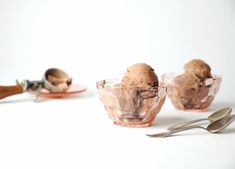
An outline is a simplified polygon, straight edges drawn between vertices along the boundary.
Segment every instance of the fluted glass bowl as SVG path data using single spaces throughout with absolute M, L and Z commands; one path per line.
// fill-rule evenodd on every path
M 190 91 L 185 91 L 173 82 L 174 78 L 178 76 L 180 74 L 172 73 L 168 73 L 170 74 L 165 74 L 161 77 L 164 83 L 167 88 L 167 94 L 171 101 L 174 107 L 179 110 L 188 111 L 195 111 L 202 112 L 207 111 L 209 107 L 214 99 L 216 94 L 218 93 L 222 79 L 222 77 L 217 75 L 213 75 L 212 78 L 208 78 L 203 81 L 202 80 L 202 84 L 197 90 L 193 89 Z M 185 95 L 185 93 L 190 93 L 189 95 Z
M 125 87 L 121 85 L 118 80 L 114 79 L 115 80 L 103 80 L 96 82 L 97 89 L 98 91 L 99 97 L 105 108 L 109 116 L 114 123 L 118 125 L 129 127 L 145 127 L 150 126 L 161 109 L 161 108 L 164 103 L 166 95 L 166 89 L 163 85 L 159 85 L 159 87 L 137 88 L 139 87 Z

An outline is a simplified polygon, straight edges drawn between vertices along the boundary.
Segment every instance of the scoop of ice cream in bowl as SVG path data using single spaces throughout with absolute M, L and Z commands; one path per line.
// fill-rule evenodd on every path
M 109 116 L 114 123 L 118 125 L 129 127 L 146 127 L 151 125 L 154 120 L 156 116 L 160 111 L 162 106 L 164 103 L 166 95 L 166 89 L 163 84 L 158 81 L 158 78 L 154 71 L 154 69 L 148 65 L 143 63 L 139 63 L 133 65 L 129 67 L 121 80 L 117 79 L 97 81 L 96 85 L 98 91 L 99 97 L 105 108 Z
M 210 66 L 202 60 L 198 59 L 195 59 L 190 61 L 184 65 L 184 73 L 180 74 L 176 73 L 172 73 L 163 75 L 162 78 L 164 82 L 167 87 L 167 94 L 171 101 L 174 107 L 179 110 L 190 111 L 207 111 L 219 90 L 221 81 L 222 81 L 222 77 L 218 75 L 212 75 Z

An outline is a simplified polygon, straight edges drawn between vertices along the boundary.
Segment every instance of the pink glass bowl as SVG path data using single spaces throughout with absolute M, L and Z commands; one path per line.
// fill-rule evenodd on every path
M 194 97 L 183 96 L 181 91 L 183 91 L 174 83 L 173 79 L 180 74 L 170 73 L 162 76 L 162 79 L 167 88 L 167 94 L 171 101 L 174 107 L 179 110 L 188 111 L 194 111 L 203 112 L 207 111 L 209 107 L 214 99 L 216 94 L 218 93 L 222 79 L 222 77 L 220 76 L 215 75 L 211 78 L 209 78 L 205 79 L 202 83 L 202 85 L 197 91 L 193 91 L 194 95 Z
M 162 85 L 159 87 L 140 88 L 136 87 L 125 87 L 119 84 L 117 80 L 104 80 L 96 82 L 96 84 L 100 100 L 103 104 L 109 116 L 114 123 L 118 125 L 129 127 L 146 127 L 151 125 L 154 120 L 156 116 L 160 111 L 162 106 L 164 103 L 166 95 L 166 88 Z

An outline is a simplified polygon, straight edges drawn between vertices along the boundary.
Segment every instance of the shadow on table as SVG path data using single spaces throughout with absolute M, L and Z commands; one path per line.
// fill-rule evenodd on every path
M 38 98 L 38 101 L 36 102 L 41 103 L 51 101 L 65 100 L 69 100 L 82 99 L 94 97 L 97 95 L 96 92 L 90 91 L 85 91 L 85 92 L 72 95 L 68 95 L 64 97 L 60 98 L 52 98 L 42 97 L 42 96 Z
M 234 128 L 229 128 L 228 126 L 228 128 L 221 132 L 221 134 L 231 134 L 235 133 L 235 128 L 233 127 Z
M 224 107 L 230 107 L 235 109 L 235 103 L 229 102 L 218 102 L 216 103 L 217 102 L 213 103 L 212 104 L 209 109 L 209 111 L 215 111 Z
M 93 97 L 97 95 L 97 93 L 93 91 L 84 91 L 86 92 L 76 94 L 74 95 L 69 95 L 61 99 L 69 100 L 70 99 L 76 99 L 89 98 Z
M 50 101 L 54 100 L 52 101 L 59 100 L 71 100 L 78 99 L 89 98 L 97 96 L 97 93 L 93 91 L 85 91 L 85 92 L 72 95 L 68 95 L 62 98 L 50 98 L 39 96 L 36 102 L 35 99 L 35 95 L 29 95 L 29 97 L 28 98 L 18 99 L 11 99 L 3 100 L 5 99 L 0 100 L 0 104 L 11 104 L 15 103 L 30 102 L 41 103 Z
M 181 122 L 186 121 L 186 119 L 181 117 L 175 116 L 168 116 L 164 117 L 163 115 L 163 117 L 159 116 L 159 117 L 157 116 L 153 124 L 152 123 L 152 127 L 160 127 L 158 126 L 163 127 L 169 127 L 175 124 L 177 124 Z
M 31 98 L 25 98 L 23 99 L 19 99 L 5 100 L 0 100 L 0 104 L 9 104 L 16 103 L 29 102 L 33 102 L 33 99 Z

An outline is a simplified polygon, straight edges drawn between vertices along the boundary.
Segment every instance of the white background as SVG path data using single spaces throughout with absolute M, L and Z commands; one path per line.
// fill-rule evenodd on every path
M 209 113 L 187 113 L 175 111 L 168 99 L 152 128 L 138 129 L 124 128 L 113 125 L 109 119 L 96 94 L 95 82 L 98 80 L 121 77 L 129 65 L 139 62 L 145 62 L 152 66 L 159 76 L 166 72 L 178 72 L 182 71 L 183 64 L 193 58 L 203 59 L 212 66 L 212 73 L 223 75 L 222 87 L 209 112 L 223 106 L 231 106 L 235 108 L 234 80 L 235 34 L 235 0 L 139 0 L 88 0 L 84 1 L 74 0 L 0 0 L 0 85 L 11 85 L 15 83 L 15 79 L 40 79 L 47 68 L 56 67 L 63 69 L 73 77 L 74 82 L 87 86 L 88 90 L 85 94 L 64 100 L 49 100 L 36 104 L 27 94 L 18 96 L 10 97 L 0 101 L 0 168 L 57 168 L 181 168 L 197 168 L 234 169 L 235 144 L 234 124 L 226 133 L 219 135 L 210 135 L 202 131 L 192 131 L 182 136 L 163 139 L 150 139 L 144 136 L 145 133 L 161 131 L 173 123 L 198 117 L 206 117 Z

